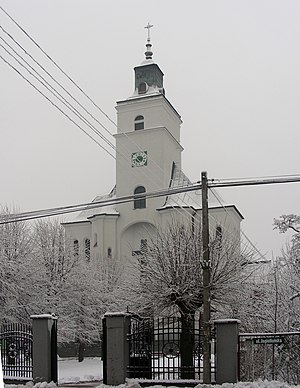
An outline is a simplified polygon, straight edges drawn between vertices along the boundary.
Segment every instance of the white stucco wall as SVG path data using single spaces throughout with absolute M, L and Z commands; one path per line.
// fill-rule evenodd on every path
M 175 162 L 179 171 L 181 170 L 181 155 L 183 148 L 180 143 L 180 127 L 182 122 L 180 116 L 164 95 L 158 94 L 146 94 L 118 102 L 116 107 L 118 128 L 115 136 L 117 152 L 116 157 L 116 196 L 119 197 L 133 194 L 136 186 L 144 186 L 147 192 L 169 187 L 173 162 Z M 91 239 L 91 255 L 99 258 L 107 256 L 109 247 L 113 257 L 122 258 L 131 257 L 132 250 L 138 250 L 140 246 L 140 241 L 145 238 L 157 228 L 166 228 L 173 222 L 177 221 L 189 226 L 193 223 L 192 219 L 194 215 L 196 222 L 201 223 L 201 212 L 200 207 L 201 196 L 199 196 L 199 205 L 195 208 L 172 208 L 157 210 L 165 205 L 166 197 L 155 198 L 146 200 L 146 208 L 135 210 L 133 202 L 116 205 L 114 214 L 101 214 L 101 209 L 95 210 L 94 216 L 88 215 L 88 221 L 84 223 L 73 223 L 65 224 L 67 237 L 78 240 L 81 246 L 86 238 Z M 241 217 L 237 210 L 233 206 L 225 209 L 221 208 L 210 208 L 209 213 L 210 230 L 213 235 L 217 226 L 221 226 L 223 231 L 233 238 L 239 238 Z M 147 165 L 139 167 L 132 167 L 131 157 L 133 152 L 147 151 Z M 134 121 L 137 116 L 144 116 L 144 129 L 134 130 Z
M 178 142 L 180 142 L 180 128 L 182 121 L 179 115 L 165 97 L 162 95 L 147 96 L 130 99 L 118 102 L 116 107 L 117 115 L 118 133 L 134 131 L 134 121 L 136 117 L 140 115 L 144 116 L 145 122 L 145 129 L 163 126 L 169 129 L 169 130 Z

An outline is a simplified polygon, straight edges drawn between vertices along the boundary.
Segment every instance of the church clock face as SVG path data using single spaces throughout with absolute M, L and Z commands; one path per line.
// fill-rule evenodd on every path
M 146 166 L 147 164 L 147 151 L 142 151 L 138 152 L 132 153 L 131 158 L 132 167 L 137 167 Z

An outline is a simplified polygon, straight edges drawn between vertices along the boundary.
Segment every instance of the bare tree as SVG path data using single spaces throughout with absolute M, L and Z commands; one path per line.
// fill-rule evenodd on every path
M 293 214 L 283 215 L 278 219 L 274 219 L 274 229 L 278 229 L 280 233 L 285 233 L 290 230 L 294 232 L 291 237 L 291 241 L 282 249 L 281 256 L 277 260 L 276 264 L 280 278 L 280 291 L 281 299 L 283 299 L 285 307 L 281 313 L 281 315 L 285 316 L 285 322 L 288 322 L 288 327 L 299 330 L 300 326 L 300 216 Z
M 33 247 L 30 230 L 25 223 L 11 223 L 0 225 L 0 290 L 1 322 L 18 321 L 28 322 L 30 315 L 30 282 L 32 270 L 28 264 L 31 260 Z M 13 212 L 8 208 L 4 207 L 1 212 L 1 220 L 5 221 L 6 217 Z
M 78 345 L 78 360 L 82 361 L 84 357 L 84 349 L 87 344 L 100 341 L 101 321 L 102 316 L 109 308 L 115 308 L 117 300 L 114 296 L 114 291 L 118 282 L 118 277 L 121 272 L 117 261 L 110 258 L 92 258 L 79 246 L 74 249 L 74 246 L 65 240 L 65 231 L 59 221 L 42 220 L 36 223 L 34 231 L 36 251 L 35 259 L 36 265 L 39 269 L 39 279 L 38 283 L 44 285 L 35 297 L 40 299 L 39 304 L 41 311 L 54 313 L 59 316 L 59 342 L 68 342 L 75 341 Z
M 158 230 L 155 236 L 150 236 L 147 246 L 138 256 L 130 270 L 132 274 L 131 284 L 135 286 L 128 288 L 137 292 L 141 297 L 137 298 L 137 307 L 140 312 L 144 309 L 160 313 L 177 310 L 180 314 L 194 314 L 202 305 L 203 281 L 202 240 L 200 228 L 189 228 L 179 224 L 173 223 L 165 230 Z M 211 276 L 211 284 L 212 302 L 215 309 L 226 302 L 239 286 L 244 277 L 248 276 L 245 265 L 252 260 L 251 254 L 241 250 L 239 240 L 229 240 L 225 235 L 221 236 L 214 235 L 210 240 Z
M 193 364 L 193 351 L 191 347 L 194 319 L 195 314 L 203 304 L 203 254 L 201 229 L 194 226 L 190 228 L 176 223 L 171 223 L 166 230 L 158 230 L 155 236 L 149 236 L 149 242 L 140 255 L 136 256 L 135 265 L 130 270 L 131 278 L 126 296 L 134 309 L 143 314 L 167 314 L 174 311 L 180 316 L 182 328 L 181 347 L 181 354 L 182 370 L 189 371 L 181 376 L 189 379 L 193 373 L 190 369 Z M 249 254 L 241 251 L 239 241 L 228 240 L 224 235 L 218 234 L 211 237 L 210 246 L 211 270 L 211 292 L 213 308 L 217 310 L 220 306 L 229 302 L 240 285 L 244 275 L 245 265 L 250 259 Z

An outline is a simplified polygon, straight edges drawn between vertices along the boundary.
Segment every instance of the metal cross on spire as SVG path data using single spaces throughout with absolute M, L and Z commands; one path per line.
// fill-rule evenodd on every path
M 154 26 L 149 23 L 151 22 L 148 22 L 147 26 L 143 27 L 149 30 L 148 31 L 147 41 L 150 42 L 150 28 L 151 28 Z

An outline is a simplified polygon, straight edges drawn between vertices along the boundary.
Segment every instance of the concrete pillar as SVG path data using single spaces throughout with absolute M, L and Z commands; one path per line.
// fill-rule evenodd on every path
M 239 328 L 238 328 L 240 321 L 235 319 L 223 319 L 219 320 L 215 320 L 214 323 L 216 331 L 216 381 L 217 384 L 228 383 L 236 383 L 238 378 L 238 338 Z
M 104 334 L 105 339 L 104 350 L 104 383 L 108 385 L 115 385 L 124 384 L 127 376 L 127 368 L 129 364 L 129 343 L 127 338 L 130 328 L 130 315 L 125 313 L 105 313 L 104 318 L 105 323 L 103 327 L 107 330 Z
M 49 314 L 45 314 L 41 315 L 31 315 L 32 322 L 33 338 L 33 382 L 49 382 L 53 381 L 57 384 L 57 335 L 56 330 L 57 322 L 57 318 Z

